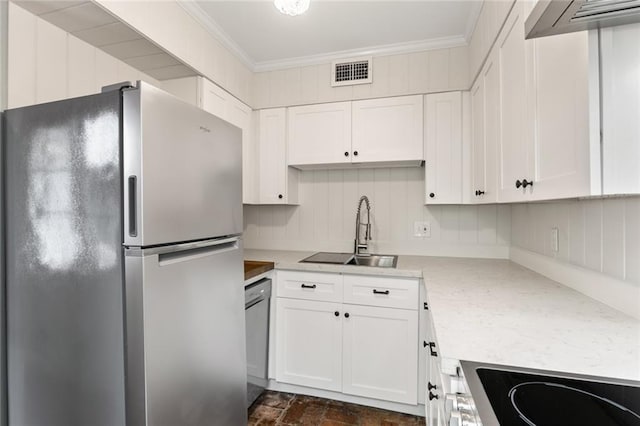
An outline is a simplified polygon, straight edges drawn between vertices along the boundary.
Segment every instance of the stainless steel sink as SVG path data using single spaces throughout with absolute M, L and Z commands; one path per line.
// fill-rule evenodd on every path
M 379 255 L 375 254 L 369 255 L 354 255 L 351 253 L 318 252 L 311 256 L 300 261 L 302 263 L 311 263 L 334 264 L 351 265 L 388 268 L 396 268 L 398 255 Z
M 394 255 L 377 255 L 372 255 L 365 256 L 359 255 L 355 255 L 349 262 L 345 263 L 351 265 L 365 266 L 376 267 L 391 268 L 395 268 L 397 264 L 397 260 L 398 256 Z

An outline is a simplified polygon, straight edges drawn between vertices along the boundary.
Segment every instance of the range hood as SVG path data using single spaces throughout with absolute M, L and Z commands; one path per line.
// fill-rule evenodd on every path
M 526 21 L 525 26 L 526 39 L 542 37 L 552 35 L 636 23 L 640 23 L 640 0 L 539 0 Z

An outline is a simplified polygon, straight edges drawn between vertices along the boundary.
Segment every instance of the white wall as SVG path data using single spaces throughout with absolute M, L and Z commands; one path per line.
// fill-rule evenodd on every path
M 640 196 L 626 198 L 609 198 L 605 199 L 531 204 L 518 204 L 512 206 L 512 245 L 567 263 L 581 267 L 619 279 L 640 285 Z M 551 245 L 551 227 L 558 227 L 560 234 L 559 252 L 553 252 Z
M 330 83 L 331 75 L 331 63 L 264 72 L 255 73 L 253 83 L 253 107 L 257 109 L 261 108 L 296 105 L 415 94 L 460 90 L 468 90 L 470 85 L 467 46 L 454 48 L 439 49 L 415 53 L 374 57 L 372 67 L 373 83 L 352 86 L 332 87 Z
M 95 93 L 99 92 L 102 86 L 128 80 L 144 80 L 156 85 L 162 85 L 158 81 L 81 40 L 14 4 L 9 1 L 8 70 L 8 107 L 11 108 Z
M 512 238 L 511 259 L 602 302 L 630 315 L 640 318 L 640 197 L 561 201 L 550 203 L 512 205 Z M 559 228 L 559 252 L 553 252 L 551 242 L 551 227 Z
M 245 232 L 245 247 L 259 249 L 352 251 L 355 228 L 356 205 L 361 195 L 367 195 L 372 203 L 373 224 L 371 252 L 444 256 L 507 257 L 510 238 L 510 207 L 506 205 L 468 206 L 424 206 L 424 168 L 383 168 L 377 169 L 305 171 L 300 173 L 299 195 L 300 206 L 244 206 Z M 424 220 L 431 223 L 431 237 L 423 239 L 413 237 L 413 222 Z

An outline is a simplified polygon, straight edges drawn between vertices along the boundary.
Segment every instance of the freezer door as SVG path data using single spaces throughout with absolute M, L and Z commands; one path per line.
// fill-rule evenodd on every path
M 246 424 L 246 371 L 242 240 L 231 238 L 188 244 L 148 249 L 125 249 L 126 293 L 127 425 L 207 425 L 234 426 Z
M 125 218 L 124 241 L 127 246 L 146 246 L 182 242 L 242 233 L 242 146 L 240 129 L 194 106 L 188 104 L 150 85 L 140 82 L 136 88 L 124 92 L 123 116 L 124 186 Z

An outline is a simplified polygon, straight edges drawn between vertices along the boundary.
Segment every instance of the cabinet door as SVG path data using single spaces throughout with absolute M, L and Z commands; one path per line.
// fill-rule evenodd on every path
M 334 391 L 341 391 L 342 373 L 342 313 L 340 309 L 341 305 L 336 303 L 281 298 L 277 298 L 276 319 L 276 381 Z
M 293 166 L 300 165 L 351 163 L 351 102 L 341 102 L 288 108 L 288 164 Z
M 533 180 L 532 170 L 529 153 L 530 141 L 527 140 L 526 97 L 527 92 L 526 88 L 527 74 L 525 47 L 523 5 L 519 1 L 514 7 L 504 26 L 497 42 L 500 80 L 500 103 L 501 109 L 500 132 L 500 148 L 499 201 L 521 201 L 526 200 L 525 194 L 529 192 L 530 188 L 516 187 L 516 182 L 529 181 Z
M 564 198 L 591 195 L 589 122 L 588 41 L 588 31 L 573 33 L 535 39 L 533 43 L 533 73 L 535 92 L 535 141 L 534 145 L 535 167 L 534 185 L 531 192 L 531 199 L 541 199 Z
M 285 204 L 287 200 L 287 167 L 285 162 L 286 154 L 286 130 L 285 125 L 286 121 L 285 108 L 259 110 L 258 133 L 259 193 L 259 201 L 263 204 Z
M 243 170 L 243 203 L 248 204 L 252 204 L 256 202 L 256 188 L 257 182 L 256 175 L 255 146 L 252 128 L 252 112 L 251 108 L 232 97 L 227 106 L 228 121 L 233 124 L 242 129 L 242 148 Z
M 343 393 L 409 404 L 417 404 L 418 313 L 415 311 L 344 304 L 343 308 L 345 312 L 343 331 Z
M 357 101 L 352 102 L 352 145 L 353 155 L 352 162 L 419 161 L 423 159 L 423 100 L 421 95 Z
M 602 182 L 604 194 L 640 194 L 640 170 L 638 166 L 640 158 L 640 89 L 640 52 L 638 41 L 640 37 L 640 25 L 627 25 L 603 29 L 601 33 L 602 93 L 602 130 L 603 134 L 602 155 Z
M 426 204 L 462 204 L 462 96 L 461 92 L 450 92 L 425 96 L 425 174 Z
M 472 139 L 471 146 L 471 165 L 472 169 L 471 174 L 472 181 L 471 188 L 472 193 L 471 200 L 472 203 L 478 203 L 481 199 L 478 191 L 485 191 L 485 176 L 486 172 L 485 161 L 485 129 L 484 125 L 485 121 L 484 100 L 484 85 L 482 72 L 478 77 L 476 82 L 471 89 L 471 106 L 472 112 L 471 135 Z
M 481 202 L 490 203 L 494 203 L 497 201 L 498 157 L 498 151 L 500 136 L 500 71 L 497 59 L 497 50 L 494 50 L 488 58 L 482 71 L 482 75 L 484 90 L 484 157 L 485 161 L 484 176 L 484 193 L 478 197 Z

